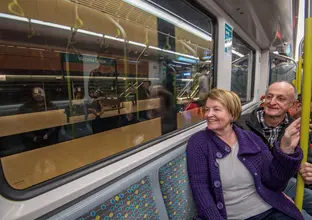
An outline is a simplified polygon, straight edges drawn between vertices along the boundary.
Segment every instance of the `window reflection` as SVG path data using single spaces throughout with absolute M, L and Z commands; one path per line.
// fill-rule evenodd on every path
M 282 81 L 286 81 L 292 83 L 296 78 L 296 64 L 289 59 L 286 58 L 286 55 L 286 54 L 281 53 L 280 55 L 285 56 L 285 57 L 277 56 L 276 57 L 273 53 L 270 57 L 271 66 L 270 73 L 270 77 L 269 84 L 272 84 L 273 82 Z
M 192 27 L 193 32 L 189 31 L 187 22 L 181 21 L 178 26 L 136 7 L 119 0 L 104 3 L 92 4 L 88 1 L 82 2 L 48 0 L 44 3 L 40 1 L 28 1 L 38 4 L 35 11 L 30 3 L 21 2 L 19 7 L 23 10 L 24 16 L 8 9 L 6 4 L 1 3 L 0 20 L 1 24 L 0 57 L 1 68 L 0 93 L 1 100 L 0 111 L 0 123 L 8 125 L 0 129 L 0 161 L 10 167 L 11 162 L 22 165 L 11 170 L 4 170 L 12 187 L 22 189 L 113 155 L 155 139 L 161 136 L 201 121 L 203 116 L 201 109 L 203 98 L 212 86 L 213 76 L 212 55 L 213 47 L 211 22 L 209 18 L 192 8 L 192 19 L 201 24 L 200 29 Z M 42 155 L 48 155 L 49 159 L 56 161 L 61 154 L 63 158 L 60 173 L 38 177 L 33 168 Z M 189 5 L 183 1 L 183 9 L 176 13 L 186 13 Z M 19 162 L 9 156 L 20 152 Z M 29 155 L 22 152 L 34 150 Z M 27 166 L 21 167 L 27 159 Z M 20 172 L 29 174 L 28 178 Z M 174 5 L 167 5 L 168 10 Z M 21 179 L 28 180 L 21 183 Z

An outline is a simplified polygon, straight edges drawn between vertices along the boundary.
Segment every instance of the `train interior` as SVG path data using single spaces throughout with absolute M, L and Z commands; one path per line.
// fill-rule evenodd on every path
M 191 219 L 196 216 L 196 209 L 189 186 L 186 165 L 186 145 L 189 138 L 196 132 L 206 128 L 203 108 L 205 95 L 214 87 L 229 89 L 240 96 L 244 115 L 259 106 L 261 97 L 269 83 L 280 80 L 296 81 L 296 63 L 289 57 L 296 42 L 295 35 L 296 20 L 292 18 L 298 16 L 298 2 L 289 0 L 286 5 L 283 0 L 270 1 L 218 0 L 163 1 L 158 0 L 1 0 L 0 5 L 0 110 L 0 219 L 80 219 Z

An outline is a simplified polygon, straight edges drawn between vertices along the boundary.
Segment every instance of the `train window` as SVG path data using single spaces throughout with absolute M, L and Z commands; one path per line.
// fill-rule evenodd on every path
M 248 44 L 244 42 L 234 33 L 233 35 L 232 50 L 232 61 L 231 84 L 231 90 L 238 94 L 241 100 L 242 104 L 243 104 L 252 100 L 253 96 L 254 71 L 254 59 L 255 51 L 251 49 L 251 48 Z
M 9 185 L 15 189 L 22 190 L 102 160 L 156 139 L 160 139 L 166 134 L 194 124 L 202 120 L 202 99 L 212 86 L 212 77 L 213 26 L 210 18 L 183 1 L 161 7 L 152 3 L 116 0 L 104 1 L 47 0 L 9 1 L 0 2 L 0 29 L 1 33 L 0 46 L 0 125 L 0 157 L 4 175 Z M 192 12 L 192 16 L 175 15 L 171 10 L 183 3 L 184 12 Z
M 296 78 L 296 65 L 292 60 L 285 58 L 286 54 L 281 54 L 285 56 L 283 57 L 278 55 L 272 54 L 270 54 L 270 67 L 269 84 L 272 84 L 273 82 L 280 81 L 286 81 L 292 83 Z

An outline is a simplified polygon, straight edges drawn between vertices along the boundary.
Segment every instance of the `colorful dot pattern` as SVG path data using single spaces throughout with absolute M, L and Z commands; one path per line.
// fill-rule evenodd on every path
M 196 212 L 194 203 L 188 179 L 186 165 L 186 154 L 184 153 L 168 163 L 161 167 L 159 172 L 160 186 L 166 208 L 168 213 L 169 219 L 179 220 L 183 219 L 191 219 L 196 216 Z
M 155 204 L 155 198 L 152 192 L 151 180 L 149 176 L 147 176 L 132 185 L 118 194 L 107 200 L 81 216 L 76 220 L 108 220 L 113 219 L 119 220 L 138 219 L 155 220 L 159 220 L 158 211 Z

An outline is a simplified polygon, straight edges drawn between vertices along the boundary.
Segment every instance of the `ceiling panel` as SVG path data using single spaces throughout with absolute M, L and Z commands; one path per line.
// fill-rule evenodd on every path
M 293 19 L 292 0 L 215 0 L 216 3 L 225 10 L 228 15 L 239 24 L 242 29 L 253 39 L 255 39 L 260 48 L 265 49 L 271 48 L 271 49 L 283 44 L 285 42 L 292 43 L 293 37 Z

